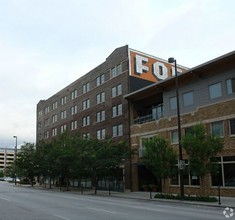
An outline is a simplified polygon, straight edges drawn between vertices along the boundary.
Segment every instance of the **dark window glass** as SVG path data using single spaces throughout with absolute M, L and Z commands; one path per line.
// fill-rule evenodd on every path
M 235 163 L 230 163 L 232 164 L 224 164 L 224 176 L 225 186 L 234 187 L 235 187 Z
M 230 133 L 231 135 L 235 135 L 235 119 L 231 119 L 233 120 L 230 120 Z

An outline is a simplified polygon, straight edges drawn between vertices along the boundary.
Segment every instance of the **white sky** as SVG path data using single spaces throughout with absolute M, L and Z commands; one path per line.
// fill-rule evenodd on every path
M 235 0 L 85 0 L 0 0 L 0 147 L 14 147 L 15 143 L 14 135 L 18 136 L 18 144 L 25 142 L 35 142 L 36 130 L 36 106 L 40 99 L 46 99 L 97 66 L 104 61 L 109 54 L 116 48 L 128 44 L 131 48 L 165 59 L 172 56 L 176 58 L 179 64 L 189 67 L 193 67 L 234 50 L 235 46 L 235 10 Z

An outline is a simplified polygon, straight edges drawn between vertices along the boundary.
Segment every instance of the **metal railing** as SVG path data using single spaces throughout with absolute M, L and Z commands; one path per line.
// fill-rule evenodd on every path
M 161 113 L 153 114 L 146 115 L 141 117 L 139 117 L 135 119 L 134 120 L 134 124 L 141 124 L 157 120 L 163 117 L 164 115 L 164 114 L 162 111 Z

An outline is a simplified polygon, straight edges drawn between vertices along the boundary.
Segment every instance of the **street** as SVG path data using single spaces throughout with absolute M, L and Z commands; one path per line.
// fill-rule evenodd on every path
M 211 219 L 215 220 L 220 219 L 226 219 L 223 213 L 223 208 L 183 204 L 162 202 L 158 201 L 132 199 L 91 195 L 82 195 L 78 193 L 65 192 L 61 192 L 46 190 L 35 189 L 30 187 L 21 187 L 5 182 L 0 182 L 0 220 L 94 220 L 104 220 L 108 219 L 117 220 L 189 220 L 198 220 Z

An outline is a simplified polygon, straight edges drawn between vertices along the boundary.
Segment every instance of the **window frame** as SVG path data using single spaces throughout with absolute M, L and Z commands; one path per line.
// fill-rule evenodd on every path
M 183 102 L 183 106 L 186 107 L 194 105 L 194 91 L 188 91 L 190 92 L 186 92 L 182 94 Z M 187 97 L 185 96 L 189 95 L 192 94 L 192 97 Z M 192 100 L 192 102 L 188 102 L 188 100 Z
M 209 97 L 210 100 L 215 100 L 213 99 L 221 98 L 222 96 L 222 82 L 219 82 L 215 83 L 208 85 Z M 220 87 L 217 87 L 218 86 Z

